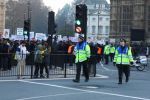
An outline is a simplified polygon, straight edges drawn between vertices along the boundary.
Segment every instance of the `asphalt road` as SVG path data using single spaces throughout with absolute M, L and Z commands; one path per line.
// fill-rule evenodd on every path
M 72 78 L 64 79 L 48 79 L 26 80 L 1 80 L 0 83 L 0 100 L 150 100 L 150 96 L 149 94 L 150 88 L 149 83 L 150 85 L 150 72 L 149 68 L 142 72 L 138 71 L 134 68 L 131 69 L 131 74 L 130 78 L 129 83 L 125 83 L 125 82 L 121 85 L 117 84 L 118 80 L 117 71 L 116 67 L 111 64 L 102 66 L 100 65 L 101 64 L 97 65 L 97 77 L 95 78 L 90 78 L 90 81 L 86 83 L 85 81 L 84 83 L 84 76 L 81 80 L 80 83 L 74 83 L 72 82 L 73 76 Z

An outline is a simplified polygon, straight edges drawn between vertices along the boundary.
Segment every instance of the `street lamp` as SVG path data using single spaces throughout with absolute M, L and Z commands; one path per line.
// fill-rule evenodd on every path
M 100 34 L 99 31 L 100 31 L 99 28 L 99 17 L 101 13 L 102 7 L 99 3 L 98 5 L 98 13 L 97 11 L 98 19 L 98 27 L 97 38 L 98 40 L 98 34 Z

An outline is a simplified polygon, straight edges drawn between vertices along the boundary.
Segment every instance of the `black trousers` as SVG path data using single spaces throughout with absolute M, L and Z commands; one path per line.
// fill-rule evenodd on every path
M 86 80 L 89 80 L 89 73 L 87 63 L 87 61 L 82 61 L 84 62 L 80 62 L 76 63 L 77 71 L 76 69 L 77 73 L 76 76 L 76 80 L 80 80 L 81 68 L 82 66 L 83 68 L 83 72 Z
M 49 70 L 47 65 L 46 64 L 36 63 L 35 66 L 34 76 L 37 77 L 39 72 L 39 68 L 40 70 L 40 76 L 43 76 L 43 73 L 44 67 L 48 78 L 49 76 Z
M 105 64 L 108 64 L 109 60 L 109 55 L 105 55 Z
M 42 64 L 40 63 L 36 63 L 35 66 L 34 76 L 36 76 L 37 77 L 39 73 L 39 69 L 41 69 Z M 41 75 L 41 72 L 40 73 Z
M 45 71 L 47 75 L 48 78 L 49 74 L 49 69 L 47 65 L 48 64 L 42 63 L 42 65 L 40 69 L 40 75 L 43 75 L 43 71 L 45 67 Z
M 112 63 L 114 58 L 114 53 L 110 53 L 110 58 Z
M 3 70 L 8 70 L 8 57 L 3 57 L 2 60 L 2 66 Z
M 119 82 L 122 83 L 123 73 L 124 73 L 126 78 L 126 82 L 128 82 L 130 74 L 130 66 L 128 65 L 117 64 L 118 72 L 118 77 L 119 75 L 118 79 L 119 77 Z

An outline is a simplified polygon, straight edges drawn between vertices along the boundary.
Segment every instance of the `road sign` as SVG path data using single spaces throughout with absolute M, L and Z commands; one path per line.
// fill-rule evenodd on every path
M 23 28 L 17 28 L 17 35 L 23 35 Z

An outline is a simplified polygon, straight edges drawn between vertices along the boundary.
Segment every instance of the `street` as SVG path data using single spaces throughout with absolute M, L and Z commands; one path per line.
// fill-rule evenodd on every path
M 149 72 L 150 72 L 149 68 L 146 68 L 146 70 L 142 72 L 138 71 L 134 68 L 131 69 L 131 74 L 130 78 L 129 83 L 125 83 L 124 81 L 122 85 L 117 84 L 118 80 L 117 75 L 117 71 L 116 67 L 111 64 L 107 65 L 108 66 L 104 65 L 103 67 L 98 64 L 97 67 L 97 77 L 93 78 L 94 77 L 91 77 L 89 82 L 85 83 L 83 78 L 82 77 L 80 83 L 73 83 L 72 80 L 75 77 L 63 79 L 40 79 L 32 80 L 28 79 L 22 80 L 1 80 L 0 83 L 0 94 L 1 100 L 67 100 L 84 100 L 82 99 L 91 100 L 141 100 L 150 100 L 149 89 L 150 91 L 149 83 L 150 85 L 150 78 L 149 80 L 150 75 Z

